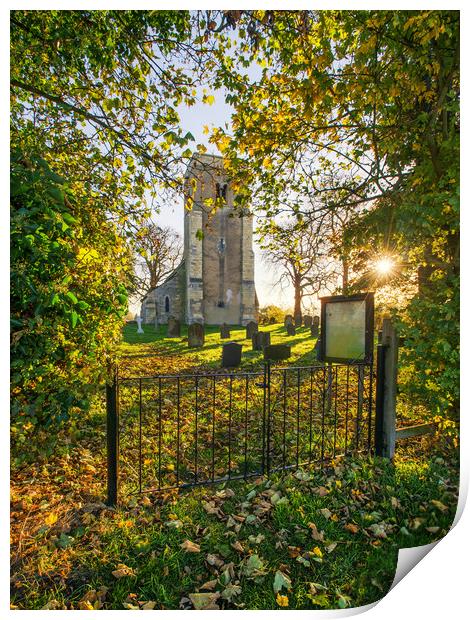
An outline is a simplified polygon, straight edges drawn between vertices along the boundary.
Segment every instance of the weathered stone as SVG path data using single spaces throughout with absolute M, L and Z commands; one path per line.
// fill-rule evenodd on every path
M 229 368 L 239 366 L 241 362 L 242 345 L 235 342 L 230 342 L 222 345 L 222 368 Z
M 273 345 L 269 345 L 264 348 L 264 360 L 281 360 L 288 359 L 291 355 L 291 346 L 284 344 L 277 344 Z
M 205 338 L 204 326 L 199 323 L 194 323 L 188 326 L 188 346 L 192 348 L 199 347 L 203 347 Z
M 230 335 L 230 330 L 229 326 L 225 323 L 223 323 L 220 328 L 220 335 L 221 339 L 225 339 L 230 338 L 231 334 Z
M 257 332 L 252 335 L 252 350 L 263 350 L 264 347 L 270 345 L 270 341 L 271 335 L 269 332 Z
M 176 319 L 173 317 L 169 317 L 168 322 L 168 337 L 172 338 L 175 337 L 180 337 L 180 322 Z
M 258 332 L 258 325 L 255 321 L 250 321 L 246 326 L 246 339 L 251 339 L 253 334 L 257 332 Z
M 143 334 L 144 332 L 142 328 L 142 322 L 143 320 L 140 316 L 136 319 L 138 326 L 137 334 Z
M 312 327 L 313 317 L 309 315 L 305 315 L 303 318 L 305 327 Z
M 315 338 L 318 338 L 319 334 L 319 328 L 318 324 L 312 324 L 310 328 L 311 332 L 311 336 Z
M 289 314 L 290 315 L 286 315 L 284 319 L 284 325 L 286 328 L 288 324 L 293 324 L 294 322 L 294 318 L 293 316 Z
M 287 335 L 291 336 L 295 336 L 296 334 L 296 329 L 294 324 L 290 323 L 286 326 Z
M 301 327 L 302 325 L 302 314 L 300 313 L 296 313 L 294 316 L 294 321 L 295 327 Z
M 315 325 L 319 326 L 320 322 L 320 317 L 316 315 L 317 316 L 314 316 L 312 320 L 312 324 Z
M 275 317 L 271 317 L 269 321 L 269 325 L 270 324 L 272 325 L 276 323 L 276 319 Z

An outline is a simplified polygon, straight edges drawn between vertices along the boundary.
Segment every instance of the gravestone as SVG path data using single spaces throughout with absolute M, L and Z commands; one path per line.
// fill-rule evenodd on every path
M 305 315 L 304 318 L 304 326 L 307 327 L 311 327 L 313 322 L 313 317 L 308 315 Z
M 284 325 L 286 328 L 288 324 L 293 324 L 294 320 L 293 316 L 289 314 L 290 315 L 286 315 L 284 321 Z
M 229 368 L 239 366 L 241 362 L 242 345 L 235 342 L 230 342 L 222 345 L 222 368 Z
M 176 337 L 180 337 L 180 322 L 176 319 L 173 317 L 169 317 L 168 322 L 168 337 L 172 338 Z
M 269 345 L 264 348 L 264 360 L 279 360 L 288 359 L 291 355 L 291 346 L 284 344 L 277 344 L 273 345 Z
M 301 327 L 302 325 L 302 314 L 300 313 L 296 313 L 294 316 L 294 321 L 295 327 Z
M 293 323 L 289 323 L 286 327 L 287 335 L 291 336 L 295 336 L 296 334 L 296 329 L 294 324 Z
M 269 321 L 269 325 L 270 324 L 272 325 L 276 323 L 276 319 L 275 317 L 271 317 Z
M 229 326 L 225 323 L 223 323 L 220 327 L 220 335 L 221 339 L 225 339 L 230 338 L 231 334 L 230 335 L 230 330 Z
M 195 323 L 191 324 L 188 328 L 188 345 L 190 348 L 201 347 L 204 345 L 205 334 L 204 331 L 204 326 L 200 323 Z
M 311 336 L 315 338 L 315 337 L 318 338 L 319 334 L 319 325 L 320 319 L 318 316 L 314 316 L 312 320 L 311 331 Z
M 270 338 L 271 334 L 268 332 L 257 332 L 252 335 L 252 350 L 256 350 L 258 351 L 263 350 L 264 347 L 270 345 Z
M 136 319 L 138 326 L 137 334 L 143 334 L 144 332 L 142 328 L 142 324 L 143 320 L 142 317 L 138 316 Z
M 256 322 L 250 321 L 246 326 L 246 339 L 251 339 L 253 334 L 257 332 L 258 332 L 258 325 Z

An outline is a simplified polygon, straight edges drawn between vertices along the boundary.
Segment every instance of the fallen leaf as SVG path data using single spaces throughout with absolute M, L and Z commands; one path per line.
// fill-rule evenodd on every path
M 221 598 L 225 599 L 226 600 L 231 601 L 233 597 L 237 596 L 241 594 L 242 590 L 241 586 L 232 584 L 229 584 L 221 593 Z
M 142 610 L 153 610 L 155 607 L 157 603 L 154 601 L 148 601 L 144 603 L 143 603 L 141 607 Z
M 448 506 L 447 506 L 438 500 L 433 500 L 435 499 L 431 500 L 431 503 L 442 512 L 446 512 L 448 510 Z
M 209 565 L 214 566 L 219 569 L 222 565 L 223 567 L 224 562 L 220 557 L 215 554 L 207 554 L 206 556 L 206 560 Z
M 291 579 L 281 571 L 277 570 L 275 576 L 273 586 L 274 593 L 278 593 L 284 588 L 290 590 L 292 586 Z
M 385 530 L 385 526 L 382 522 L 377 524 L 373 524 L 367 528 L 370 532 L 371 531 L 374 536 L 374 537 L 383 539 L 387 538 L 387 534 Z
M 167 521 L 165 524 L 166 527 L 178 529 L 182 527 L 183 527 L 183 522 L 179 520 L 170 520 L 172 521 Z
M 441 528 L 438 526 L 433 526 L 429 527 L 424 528 L 429 532 L 434 534 L 438 532 Z
M 288 596 L 279 594 L 278 592 L 276 599 L 277 604 L 281 607 L 286 607 L 289 605 L 289 601 Z
M 332 512 L 327 508 L 324 508 L 320 509 L 320 512 L 323 516 L 327 520 L 331 518 Z
M 353 534 L 355 534 L 359 531 L 359 527 L 355 524 L 351 523 L 347 523 L 349 524 L 344 525 L 344 529 L 345 529 Z
M 216 579 L 205 582 L 200 588 L 200 589 L 207 590 L 214 590 L 217 583 L 217 579 Z
M 311 489 L 313 492 L 321 497 L 322 497 L 328 494 L 329 492 L 329 491 L 326 487 L 322 486 Z
M 323 554 L 321 550 L 317 545 L 312 551 L 317 557 L 322 558 L 323 556 Z
M 244 549 L 240 542 L 238 540 L 231 544 L 231 547 L 235 550 L 240 553 L 244 553 Z
M 131 577 L 135 576 L 135 570 L 129 567 L 124 564 L 118 564 L 117 568 L 113 571 L 112 570 L 112 574 L 116 579 L 120 579 L 124 577 Z
M 197 593 L 189 594 L 189 598 L 193 605 L 195 610 L 207 610 L 211 609 L 214 610 L 219 608 L 216 602 L 220 597 L 220 592 L 215 592 L 213 593 Z
M 199 553 L 200 551 L 200 545 L 188 540 L 186 540 L 179 546 L 185 551 L 191 553 Z
M 330 553 L 336 548 L 337 544 L 335 541 L 334 543 L 332 543 L 326 547 L 327 552 Z
M 255 554 L 251 556 L 244 562 L 242 570 L 245 576 L 253 578 L 265 574 L 265 568 L 264 564 L 262 560 L 258 555 Z
M 319 532 L 316 525 L 315 524 L 311 522 L 307 524 L 311 531 L 313 539 L 319 541 L 323 541 L 324 539 L 324 532 Z
M 50 513 L 45 519 L 46 526 L 47 525 L 51 527 L 57 522 L 58 518 L 58 515 L 54 513 Z

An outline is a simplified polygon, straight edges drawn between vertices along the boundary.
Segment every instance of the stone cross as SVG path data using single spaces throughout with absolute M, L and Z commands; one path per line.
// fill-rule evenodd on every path
M 143 334 L 144 332 L 144 330 L 142 328 L 142 324 L 143 320 L 142 317 L 138 316 L 136 319 L 138 326 L 137 334 Z
M 204 328 L 202 324 L 197 322 L 192 324 L 188 328 L 188 346 L 192 348 L 199 347 L 203 347 L 205 338 Z
M 230 342 L 222 345 L 222 368 L 229 368 L 239 366 L 241 362 L 242 345 L 235 342 Z

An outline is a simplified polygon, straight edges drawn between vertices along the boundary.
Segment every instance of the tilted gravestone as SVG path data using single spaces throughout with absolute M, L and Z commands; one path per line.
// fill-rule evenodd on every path
M 230 338 L 231 334 L 230 335 L 230 330 L 229 326 L 225 323 L 223 323 L 220 327 L 220 335 L 221 339 L 225 339 Z
M 288 324 L 293 324 L 294 322 L 294 318 L 293 316 L 289 314 L 290 315 L 286 315 L 284 319 L 284 325 L 286 328 Z
M 180 337 L 180 322 L 176 319 L 173 317 L 169 317 L 168 322 L 168 337 L 172 338 L 175 337 Z
M 275 317 L 271 317 L 269 320 L 269 324 L 271 324 L 271 325 L 276 323 L 276 319 Z
M 196 323 L 191 324 L 188 328 L 188 346 L 192 348 L 199 347 L 203 347 L 205 338 L 204 327 L 201 323 Z
M 312 326 L 313 318 L 312 316 L 306 315 L 304 317 L 304 326 L 306 327 L 310 327 Z
M 296 313 L 294 316 L 294 321 L 295 327 L 301 327 L 302 325 L 302 314 L 300 313 Z
M 270 340 L 271 334 L 268 332 L 257 332 L 252 335 L 252 350 L 263 350 L 264 347 L 270 345 Z
M 241 362 L 242 345 L 235 342 L 230 342 L 222 345 L 222 368 L 229 368 L 239 366 Z
M 264 348 L 264 360 L 279 360 L 288 359 L 291 355 L 291 346 L 284 344 L 277 344 L 273 345 L 269 345 Z
M 296 329 L 294 324 L 290 323 L 286 326 L 287 335 L 291 336 L 295 336 L 296 334 Z
M 258 325 L 255 321 L 250 321 L 246 326 L 246 339 L 251 339 L 253 334 L 257 332 L 258 332 Z

